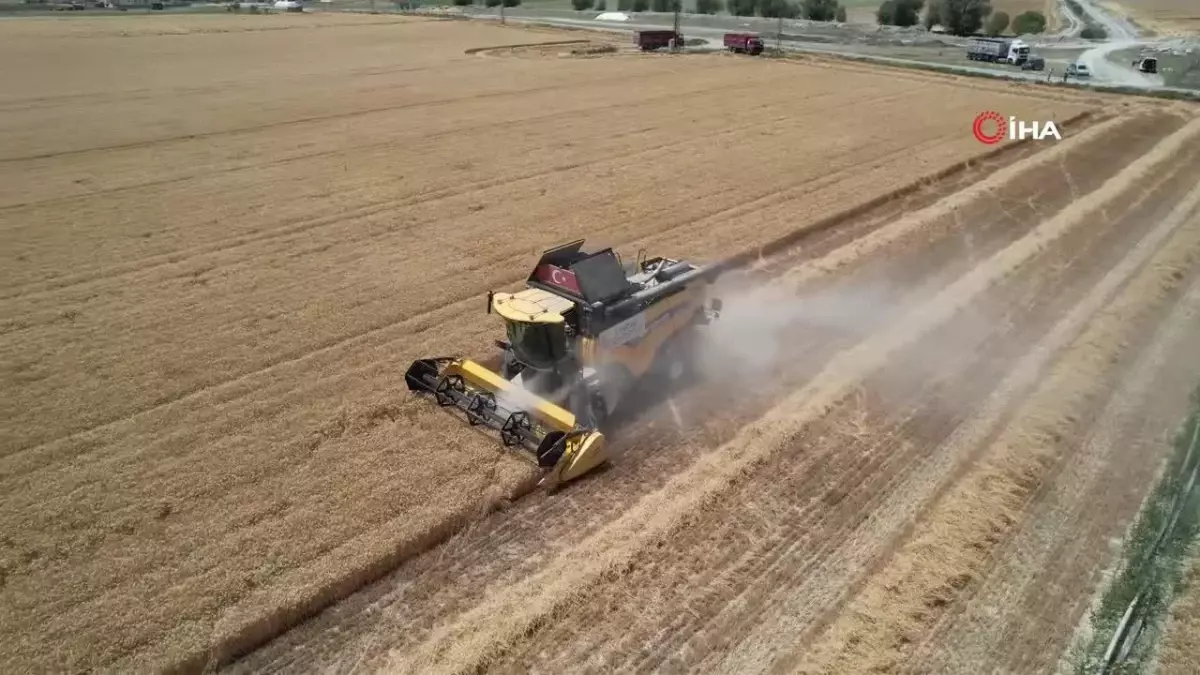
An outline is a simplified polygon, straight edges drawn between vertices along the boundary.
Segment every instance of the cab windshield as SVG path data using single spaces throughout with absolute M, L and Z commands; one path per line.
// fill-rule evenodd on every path
M 515 356 L 522 363 L 530 367 L 543 370 L 552 368 L 562 352 L 563 333 L 561 324 L 540 324 L 509 321 L 507 325 L 508 340 Z

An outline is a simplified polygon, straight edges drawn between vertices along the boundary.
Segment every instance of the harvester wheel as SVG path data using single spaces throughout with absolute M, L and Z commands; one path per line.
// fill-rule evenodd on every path
M 660 375 L 672 384 L 676 384 L 690 375 L 693 369 L 694 336 L 686 334 L 677 337 L 667 345 L 660 357 Z
M 565 449 L 565 445 L 558 443 L 566 434 L 560 431 L 554 431 L 547 434 L 543 440 L 541 445 L 546 449 L 537 455 L 538 465 L 543 468 L 550 468 L 554 466 L 561 457 Z

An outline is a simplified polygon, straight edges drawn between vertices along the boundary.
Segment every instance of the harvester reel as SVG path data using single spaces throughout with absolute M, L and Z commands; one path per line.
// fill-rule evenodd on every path
M 466 385 L 461 376 L 453 375 L 440 380 L 435 391 L 435 397 L 440 406 L 446 407 L 456 405 L 456 397 L 449 392 L 453 391 L 465 395 L 466 391 Z
M 520 445 L 523 441 L 525 434 L 521 431 L 528 432 L 532 431 L 532 426 L 529 414 L 523 411 L 516 411 L 509 415 L 500 431 L 500 435 L 503 442 L 506 447 L 511 447 Z
M 471 400 L 465 411 L 467 417 L 470 424 L 474 426 L 481 424 L 486 424 L 489 419 L 489 414 L 497 410 L 497 404 L 494 395 L 490 392 L 479 392 L 474 395 Z

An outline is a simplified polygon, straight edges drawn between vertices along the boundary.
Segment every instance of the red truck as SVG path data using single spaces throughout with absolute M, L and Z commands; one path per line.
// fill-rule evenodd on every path
M 748 53 L 752 55 L 757 55 L 761 54 L 764 48 L 764 43 L 758 35 L 749 33 L 724 33 L 724 45 L 727 49 L 736 53 Z
M 634 37 L 634 43 L 644 51 L 649 51 L 656 50 L 663 47 L 670 47 L 672 39 L 681 47 L 684 43 L 683 35 L 672 30 L 649 30 L 635 32 Z

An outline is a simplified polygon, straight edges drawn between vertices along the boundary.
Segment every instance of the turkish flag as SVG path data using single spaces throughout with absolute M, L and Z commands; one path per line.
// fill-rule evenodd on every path
M 535 278 L 542 282 L 562 288 L 571 292 L 576 295 L 581 295 L 581 293 L 575 273 L 557 266 L 549 264 L 542 264 L 537 267 L 535 271 Z

